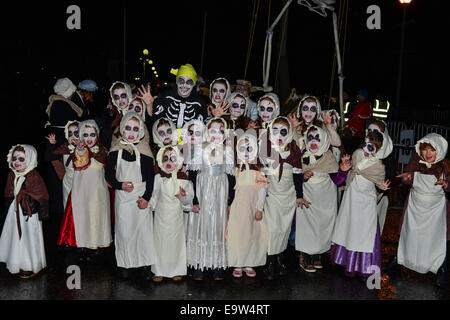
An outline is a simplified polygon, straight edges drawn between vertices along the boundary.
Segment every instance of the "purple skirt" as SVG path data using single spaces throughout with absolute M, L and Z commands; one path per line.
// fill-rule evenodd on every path
M 372 253 L 361 252 L 351 251 L 342 246 L 335 244 L 332 245 L 330 259 L 332 264 L 344 266 L 346 276 L 354 277 L 356 275 L 365 276 L 369 276 L 376 271 L 370 271 L 370 266 L 377 266 L 381 271 L 381 241 L 378 222 L 377 227 L 374 244 L 374 248 Z

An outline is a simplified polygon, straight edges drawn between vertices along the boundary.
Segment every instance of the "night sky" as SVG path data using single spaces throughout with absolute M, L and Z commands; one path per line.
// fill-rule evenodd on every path
M 202 76 L 210 80 L 223 75 L 233 83 L 244 76 L 254 0 L 206 1 L 111 1 L 46 1 L 27 3 L 13 2 L 3 14 L 0 22 L 3 36 L 0 45 L 2 56 L 0 67 L 2 85 L 1 100 L 14 104 L 10 97 L 17 97 L 26 88 L 33 88 L 32 103 L 45 104 L 56 78 L 69 77 L 75 83 L 91 77 L 107 89 L 114 80 L 123 80 L 124 14 L 126 7 L 126 82 L 142 76 L 142 65 L 139 59 L 145 47 L 149 50 L 162 82 L 175 80 L 169 70 L 189 62 L 200 72 L 201 65 L 204 12 L 207 18 Z M 366 88 L 372 96 L 394 101 L 399 60 L 402 11 L 397 0 L 349 0 L 349 4 L 344 59 L 345 90 L 353 96 L 357 89 Z M 446 44 L 448 40 L 448 16 L 443 9 L 443 1 L 414 0 L 407 10 L 407 23 L 405 45 L 404 75 L 402 85 L 402 105 L 438 105 L 448 106 L 444 70 L 447 58 Z M 301 93 L 309 92 L 322 96 L 329 93 L 334 51 L 331 14 L 324 18 L 293 1 L 288 12 L 287 37 L 287 53 L 288 73 L 279 75 L 288 79 L 288 85 Z M 284 1 L 260 0 L 254 39 L 246 78 L 255 85 L 262 86 L 262 71 L 263 49 L 266 31 L 280 11 Z M 365 10 L 372 3 L 381 7 L 381 30 L 370 30 L 365 26 L 368 15 Z M 81 30 L 68 30 L 66 26 L 68 15 L 65 8 L 75 3 L 81 7 Z M 270 85 L 273 85 L 279 49 L 277 43 L 281 35 L 283 20 L 275 28 Z M 22 97 L 22 104 L 30 104 L 30 96 Z M 334 8 L 339 9 L 339 0 L 337 0 Z M 280 92 L 290 88 L 280 88 Z M 337 94 L 336 86 L 333 95 Z

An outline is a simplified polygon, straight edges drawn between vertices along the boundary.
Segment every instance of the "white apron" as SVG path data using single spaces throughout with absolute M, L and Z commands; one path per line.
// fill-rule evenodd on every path
M 65 173 L 62 182 L 63 190 L 62 188 L 63 196 L 63 201 L 64 209 L 65 209 L 67 202 L 68 196 L 71 190 L 72 190 L 72 186 L 74 173 L 74 168 L 72 162 L 72 160 L 66 167 L 66 162 L 69 157 L 69 155 L 65 154 L 63 156 L 63 161 L 65 168 Z
M 103 164 L 91 157 L 91 164 L 86 170 L 77 170 L 74 172 L 71 196 L 75 232 L 77 247 L 81 247 L 95 249 L 109 246 L 112 241 L 111 234 L 111 221 L 109 192 L 107 186 Z
M 119 182 L 131 181 L 135 188 L 130 192 L 119 190 L 115 190 L 115 254 L 118 267 L 129 268 L 135 268 L 152 265 L 156 262 L 153 233 L 153 216 L 149 207 L 140 210 L 137 204 L 138 197 L 145 193 L 145 182 L 142 182 L 142 178 L 140 166 L 137 161 L 129 162 L 122 159 L 122 154 L 123 150 L 119 150 L 116 169 L 116 177 Z
M 355 175 L 354 179 L 346 189 L 344 193 L 342 201 L 336 221 L 332 237 L 332 242 L 342 246 L 351 251 L 369 253 L 373 252 L 377 224 L 376 197 L 376 188 L 374 183 L 368 180 L 361 175 Z
M 193 185 L 189 180 L 173 180 L 170 178 L 162 178 L 159 174 L 155 178 L 153 194 L 150 202 L 150 206 L 154 211 L 154 237 L 157 261 L 152 267 L 152 272 L 157 276 L 170 277 L 179 276 L 183 276 L 187 274 L 186 254 L 186 244 L 184 211 L 189 211 L 192 207 L 192 200 L 194 196 Z M 174 196 L 179 192 L 179 185 L 185 190 L 186 194 L 183 198 L 178 199 Z
M 15 206 L 16 206 L 16 199 L 11 204 L 9 208 L 0 239 L 0 262 L 5 262 L 8 270 L 13 274 L 23 271 L 32 271 L 34 274 L 46 267 L 46 262 L 45 251 L 42 227 L 42 222 L 39 220 L 37 212 L 30 217 L 23 215 L 21 206 L 19 204 L 19 216 L 22 234 L 20 240 L 17 226 Z
M 293 180 L 293 167 L 287 163 L 284 163 L 283 173 L 280 181 L 278 182 L 279 175 L 278 172 L 278 168 L 267 174 L 269 181 L 267 188 L 267 192 L 268 196 L 264 206 L 264 212 L 266 224 L 268 232 L 268 255 L 275 255 L 283 252 L 287 247 L 293 218 L 296 208 L 296 192 Z
M 434 175 L 426 175 L 415 171 L 413 185 L 409 195 L 408 204 L 404 215 L 404 219 L 401 230 L 398 251 L 398 263 L 410 269 L 420 273 L 425 273 L 430 272 L 437 273 L 437 271 L 444 261 L 446 253 L 446 233 L 447 229 L 446 218 L 446 201 L 445 194 L 441 185 L 433 185 L 437 180 Z
M 331 246 L 331 237 L 333 230 L 338 209 L 337 204 L 337 191 L 335 186 L 328 173 L 315 173 L 307 182 L 303 183 L 303 190 L 304 198 L 312 203 L 309 208 L 303 207 L 297 207 L 296 218 L 295 246 L 297 250 L 311 255 L 316 254 L 321 254 L 329 250 Z
M 379 202 L 377 204 L 377 212 L 380 229 L 380 236 L 382 235 L 383 229 L 385 223 L 387 212 L 387 211 L 389 204 L 389 198 L 387 195 L 383 195 Z

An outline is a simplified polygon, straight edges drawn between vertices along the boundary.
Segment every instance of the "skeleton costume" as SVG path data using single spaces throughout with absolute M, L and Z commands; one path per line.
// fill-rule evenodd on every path
M 181 130 L 185 123 L 195 119 L 204 121 L 208 118 L 207 107 L 210 103 L 208 98 L 201 95 L 194 90 L 193 89 L 197 81 L 197 75 L 191 64 L 181 65 L 180 69 L 172 69 L 171 73 L 176 75 L 177 86 L 160 93 L 155 101 L 154 100 L 153 116 L 147 118 L 147 126 L 151 129 L 153 122 L 162 117 L 168 118 L 170 120 L 175 124 L 176 128 Z M 183 97 L 179 95 L 184 93 L 188 96 Z
M 373 154 L 376 148 L 366 139 L 366 144 L 363 149 L 359 148 L 352 154 L 352 168 L 346 180 L 346 187 L 336 221 L 332 237 L 331 263 L 344 266 L 346 275 L 351 276 L 358 274 L 364 277 L 370 276 L 373 272 L 371 266 L 375 265 L 381 269 L 381 241 L 376 207 L 377 201 L 377 191 L 376 186 L 383 183 L 385 176 L 385 170 L 382 160 L 392 152 L 393 147 L 392 140 L 383 135 L 382 146 Z M 364 153 L 368 154 L 367 158 Z
M 286 275 L 286 268 L 283 262 L 282 254 L 287 247 L 292 223 L 296 208 L 296 199 L 303 198 L 301 178 L 301 154 L 293 138 L 292 124 L 288 118 L 280 116 L 274 119 L 269 126 L 269 139 L 265 139 L 266 131 L 259 141 L 259 154 L 261 162 L 264 166 L 264 172 L 268 179 L 267 196 L 264 206 L 264 217 L 266 222 L 268 233 L 268 253 L 266 269 L 266 275 L 267 279 L 272 279 L 277 271 L 280 275 Z M 290 125 L 286 128 L 284 125 L 276 124 L 277 119 L 283 119 Z M 268 146 L 263 146 L 266 141 Z
M 228 96 L 231 92 L 231 87 L 227 79 L 223 78 L 217 78 L 211 82 L 209 92 L 209 97 L 213 105 L 216 107 L 222 102 L 226 100 Z
M 330 249 L 331 245 L 331 237 L 333 230 L 338 209 L 337 202 L 337 190 L 335 185 L 343 183 L 348 173 L 341 170 L 330 148 L 330 140 L 327 131 L 317 126 L 312 125 L 307 132 L 307 143 L 302 158 L 302 171 L 304 173 L 310 170 L 314 173 L 308 180 L 303 179 L 303 194 L 306 199 L 311 202 L 310 208 L 302 207 L 297 207 L 296 216 L 295 248 L 303 254 L 305 261 L 307 265 L 312 265 L 311 257 L 320 262 L 320 255 Z
M 194 196 L 194 191 L 192 182 L 188 180 L 187 175 L 180 171 L 183 164 L 183 159 L 177 147 L 165 146 L 159 150 L 157 157 L 157 161 L 161 173 L 155 176 L 153 193 L 149 204 L 150 210 L 154 211 L 154 235 L 156 254 L 156 262 L 152 267 L 152 271 L 156 277 L 170 277 L 183 276 L 187 274 L 186 257 L 186 242 L 184 218 L 184 211 L 190 211 L 192 208 L 192 200 Z M 185 195 L 178 198 L 174 195 L 180 194 L 180 187 L 185 191 Z
M 136 113 L 130 112 L 124 115 L 120 124 L 121 139 L 111 149 L 107 159 L 106 178 L 108 182 L 115 190 L 115 243 L 116 249 L 115 253 L 117 265 L 124 273 L 126 269 L 144 267 L 148 268 L 156 262 L 153 232 L 153 216 L 149 207 L 140 210 L 137 203 L 140 196 L 146 201 L 150 201 L 153 189 L 154 179 L 154 167 L 152 155 L 148 142 L 145 138 L 145 124 L 142 118 Z M 134 188 L 130 193 L 122 189 L 123 183 L 131 182 Z M 128 121 L 137 119 L 138 125 L 133 124 Z
M 446 259 L 448 264 L 448 246 L 450 238 L 450 233 L 448 232 L 450 208 L 449 203 L 444 193 L 450 191 L 450 173 L 445 158 L 448 148 L 448 143 L 440 134 L 430 133 L 418 141 L 415 146 L 416 153 L 411 159 L 405 171 L 413 174 L 413 178 L 410 182 L 412 187 L 406 202 L 401 224 L 401 229 L 397 255 L 398 263 L 410 269 L 423 274 L 431 272 L 436 274 L 441 266 L 445 265 Z M 436 158 L 434 162 L 428 162 L 421 156 L 420 143 L 429 143 L 436 151 Z M 435 184 L 438 179 L 442 179 L 449 184 L 445 190 L 442 185 Z
M 99 142 L 99 128 L 94 120 L 85 120 L 79 124 L 79 133 L 80 141 L 84 143 L 85 147 L 81 150 L 76 149 L 72 154 L 72 164 L 74 168 L 72 187 L 68 197 L 58 239 L 58 245 L 66 244 L 73 247 L 93 249 L 108 247 L 112 243 L 111 232 L 111 220 L 109 192 L 105 178 L 106 149 Z M 87 133 L 93 129 L 94 132 Z
M 187 264 L 195 269 L 202 270 L 210 268 L 213 269 L 223 269 L 227 268 L 227 254 L 225 237 L 225 233 L 227 222 L 227 208 L 231 203 L 233 199 L 234 157 L 232 147 L 226 145 L 225 141 L 228 134 L 226 122 L 223 118 L 212 118 L 208 123 L 206 127 L 205 137 L 206 141 L 203 146 L 202 155 L 202 166 L 196 180 L 196 193 L 200 207 L 200 211 L 189 220 L 188 228 L 187 249 Z M 215 125 L 218 119 L 223 126 L 223 132 L 212 126 Z
M 228 265 L 235 267 L 252 267 L 265 265 L 266 261 L 267 247 L 268 241 L 267 228 L 264 218 L 258 221 L 254 219 L 256 210 L 263 211 L 266 194 L 267 183 L 266 179 L 260 170 L 261 165 L 258 162 L 258 146 L 257 139 L 254 135 L 248 134 L 244 134 L 238 139 L 236 153 L 237 157 L 236 182 L 236 193 L 232 204 L 230 210 L 227 232 Z
M 46 260 L 42 226 L 42 220 L 48 219 L 48 204 L 49 196 L 44 182 L 36 169 L 37 165 L 37 153 L 35 148 L 30 145 L 24 144 L 13 146 L 10 150 L 6 159 L 11 170 L 7 177 L 7 181 L 5 191 L 5 198 L 8 210 L 2 232 L 0 238 L 0 262 L 4 262 L 10 273 L 14 274 L 22 272 L 21 277 L 29 277 L 46 267 Z M 19 146 L 23 148 L 25 152 L 19 151 L 13 151 Z
M 306 139 L 305 134 L 307 129 L 313 124 L 327 130 L 330 138 L 330 142 L 331 146 L 336 147 L 341 147 L 341 140 L 339 135 L 336 129 L 331 126 L 328 126 L 323 122 L 321 106 L 319 99 L 313 96 L 307 95 L 300 100 L 297 109 L 297 114 L 296 112 L 297 119 L 303 120 L 303 123 L 299 125 L 296 129 L 296 139 L 300 149 L 303 150 L 306 144 Z M 314 105 L 308 108 L 308 106 L 302 105 L 306 99 L 311 99 L 315 100 Z

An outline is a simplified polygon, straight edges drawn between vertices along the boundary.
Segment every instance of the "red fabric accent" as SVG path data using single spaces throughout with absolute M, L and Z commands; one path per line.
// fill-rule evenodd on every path
M 71 199 L 71 193 L 69 193 L 66 208 L 62 220 L 60 228 L 60 232 L 58 238 L 57 244 L 59 245 L 66 244 L 70 246 L 77 247 L 75 231 L 72 206 Z
M 358 103 L 353 110 L 349 116 L 349 121 L 348 119 L 347 125 L 355 130 L 355 136 L 360 137 L 364 137 L 365 129 L 365 123 L 366 119 L 371 117 L 372 115 L 372 108 L 370 102 L 366 101 L 363 101 L 365 102 Z M 360 116 L 365 118 L 365 119 L 358 117 Z

